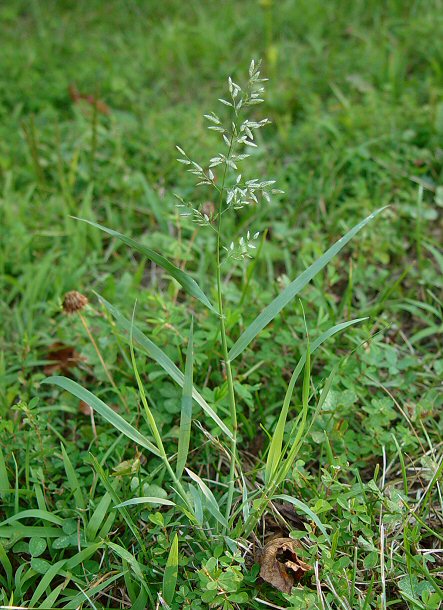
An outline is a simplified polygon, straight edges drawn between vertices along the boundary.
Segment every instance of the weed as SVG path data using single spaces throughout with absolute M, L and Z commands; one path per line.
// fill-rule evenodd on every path
M 344 3 L 227 1 L 221 13 L 217 5 L 173 1 L 148 7 L 134 2 L 106 7 L 94 0 L 85 12 L 81 4 L 25 2 L 2 3 L 0 134 L 1 223 L 0 260 L 2 336 L 0 351 L 0 564 L 0 604 L 41 607 L 302 608 L 437 608 L 441 602 L 441 304 L 441 39 L 438 2 Z M 265 72 L 271 76 L 262 105 L 236 109 L 225 104 L 199 122 L 225 75 L 245 64 L 252 53 L 266 57 Z M 274 536 L 299 540 L 298 559 L 312 568 L 289 595 L 271 587 L 259 578 L 260 549 Z M 42 383 L 48 366 L 57 366 L 54 345 L 67 346 L 76 363 L 53 370 L 70 378 L 59 382 L 68 392 Z M 87 293 L 90 304 L 81 317 L 62 315 L 62 296 L 73 289 Z M 257 147 L 236 143 L 232 155 L 251 153 L 249 158 L 234 160 L 225 141 L 247 121 Z M 338 253 L 337 238 L 352 233 L 372 210 L 390 207 Z M 196 188 L 179 170 L 201 168 L 209 182 Z M 236 75 L 226 102 L 236 105 L 251 89 L 238 87 Z M 175 161 L 174 144 L 187 142 L 181 168 Z M 285 194 L 260 195 L 278 185 Z M 214 150 L 214 135 L 219 136 L 222 155 Z

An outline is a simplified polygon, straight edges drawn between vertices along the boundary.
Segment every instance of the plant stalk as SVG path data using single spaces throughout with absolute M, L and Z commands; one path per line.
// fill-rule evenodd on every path
M 225 364 L 228 389 L 229 407 L 230 413 L 232 434 L 231 449 L 231 457 L 226 508 L 226 520 L 229 521 L 233 500 L 235 473 L 235 468 L 237 456 L 237 428 L 238 428 L 234 385 L 231 364 L 228 354 L 226 330 L 223 309 L 221 270 L 221 231 L 224 189 L 227 170 L 227 166 L 225 163 L 223 178 L 220 190 L 218 217 L 217 244 L 216 252 L 217 274 L 217 299 L 219 314 L 223 358 Z M 232 133 L 228 155 L 228 159 L 232 151 L 234 135 Z

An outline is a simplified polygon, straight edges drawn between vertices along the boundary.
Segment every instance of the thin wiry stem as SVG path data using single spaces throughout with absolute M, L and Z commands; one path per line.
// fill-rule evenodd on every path
M 97 344 L 87 323 L 84 317 L 80 311 L 79 316 L 81 321 L 94 348 L 102 366 L 105 373 L 109 381 L 122 402 L 125 408 L 128 413 L 130 412 L 128 404 L 124 397 L 118 388 L 102 356 Z
M 222 285 L 221 276 L 221 232 L 222 222 L 223 200 L 227 170 L 227 163 L 225 166 L 220 190 L 218 219 L 217 244 L 216 250 L 217 264 L 217 296 L 220 324 L 220 328 L 223 358 L 225 363 L 228 389 L 229 405 L 232 431 L 231 454 L 231 459 L 228 486 L 228 491 L 226 507 L 226 519 L 228 522 L 231 512 L 234 488 L 235 468 L 237 453 L 237 417 L 235 395 L 231 365 L 228 354 L 225 322 L 223 310 Z M 230 144 L 227 158 L 229 159 L 232 151 L 234 135 L 231 135 Z

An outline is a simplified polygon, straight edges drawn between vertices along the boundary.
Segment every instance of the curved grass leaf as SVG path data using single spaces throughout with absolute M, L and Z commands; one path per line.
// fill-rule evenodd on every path
M 39 519 L 44 521 L 48 521 L 61 526 L 65 523 L 65 519 L 62 518 L 47 511 L 38 509 L 28 509 L 14 515 L 1 522 L 0 526 L 6 525 L 26 518 Z
M 150 451 L 159 458 L 160 454 L 156 447 L 137 430 L 117 413 L 114 411 L 100 399 L 74 381 L 70 379 L 60 376 L 53 376 L 45 379 L 42 383 L 54 384 L 69 392 L 87 404 L 98 413 L 119 431 L 132 440 Z
M 145 496 L 147 497 L 141 497 L 133 498 L 129 500 L 123 502 L 113 507 L 116 509 L 127 506 L 142 504 L 155 504 L 167 506 L 175 506 L 174 502 L 166 499 L 155 497 Z
M 200 489 L 203 495 L 204 503 L 203 508 L 207 510 L 223 527 L 228 528 L 228 523 L 223 515 L 220 510 L 217 502 L 214 496 L 211 491 L 201 478 L 198 475 L 186 468 L 187 474 L 196 482 Z
M 281 412 L 274 433 L 273 433 L 265 470 L 265 482 L 268 483 L 275 472 L 280 461 L 282 453 L 283 439 L 284 433 L 289 407 L 295 384 L 305 363 L 306 357 L 304 353 L 299 360 L 297 365 L 292 374 L 285 396 Z M 330 328 L 319 336 L 310 346 L 310 351 L 311 355 L 317 348 L 329 338 L 350 326 L 358 323 L 368 318 L 360 318 L 341 323 Z
M 323 269 L 330 261 L 361 229 L 386 208 L 386 206 L 374 212 L 355 226 L 322 255 L 319 259 L 310 266 L 299 276 L 284 289 L 281 294 L 272 301 L 247 328 L 242 334 L 231 349 L 229 353 L 229 359 L 232 361 L 241 354 L 250 342 L 254 340 L 264 327 L 268 325 L 293 298 L 309 283 L 317 273 Z
M 109 493 L 107 491 L 100 500 L 97 505 L 89 521 L 85 531 L 87 541 L 93 541 L 96 539 L 98 531 L 105 521 L 112 499 Z M 118 477 L 113 484 L 117 487 L 118 483 Z
M 188 456 L 190 442 L 192 415 L 192 410 L 193 368 L 193 322 L 192 320 L 189 336 L 185 368 L 185 372 L 182 399 L 177 458 L 176 469 L 177 479 L 181 478 Z
M 285 494 L 282 494 L 273 496 L 273 499 L 277 499 L 285 501 L 290 503 L 303 512 L 315 523 L 326 539 L 330 542 L 329 536 L 323 524 L 317 515 L 303 502 L 297 499 L 292 497 Z
M 178 535 L 175 533 L 171 546 L 164 572 L 163 583 L 163 598 L 167 605 L 170 606 L 173 600 L 176 588 L 178 573 Z
M 139 252 L 168 272 L 183 288 L 186 292 L 197 299 L 215 313 L 219 314 L 194 279 L 157 252 L 114 230 L 89 220 L 73 217 L 74 218 L 101 230 L 113 237 L 117 238 L 130 247 Z
M 6 576 L 8 584 L 11 584 L 13 579 L 13 570 L 12 565 L 6 553 L 4 546 L 0 543 L 0 563 L 3 567 L 4 571 L 4 573 Z
M 133 339 L 150 357 L 154 359 L 175 382 L 183 388 L 184 384 L 184 375 L 166 354 L 130 321 L 123 316 L 118 310 L 101 296 L 97 295 L 100 301 L 113 317 L 116 322 L 118 327 L 124 330 L 130 334 L 132 332 Z M 221 429 L 226 434 L 231 441 L 232 439 L 232 433 L 196 389 L 193 387 L 192 394 L 193 398 L 202 408 L 205 412 Z
M 110 548 L 122 559 L 129 565 L 137 578 L 143 581 L 143 569 L 141 565 L 134 556 L 128 550 L 117 544 L 107 540 L 106 545 Z

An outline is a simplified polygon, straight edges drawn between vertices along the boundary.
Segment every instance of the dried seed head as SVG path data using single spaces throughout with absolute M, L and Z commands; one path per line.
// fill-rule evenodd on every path
M 68 314 L 72 314 L 83 309 L 88 303 L 88 298 L 79 292 L 77 291 L 71 291 L 65 294 L 63 302 L 63 308 L 64 312 Z

